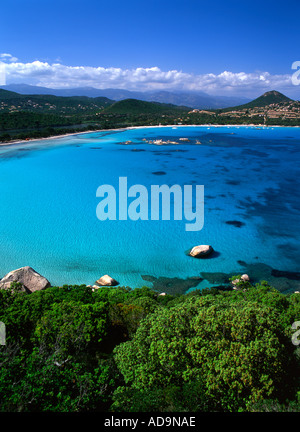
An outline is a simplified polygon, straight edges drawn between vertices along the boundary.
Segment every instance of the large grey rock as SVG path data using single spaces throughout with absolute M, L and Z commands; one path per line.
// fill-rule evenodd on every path
M 114 279 L 108 275 L 105 275 L 103 276 L 94 283 L 100 286 L 114 286 L 119 285 L 119 282 L 118 282 Z
M 12 271 L 2 278 L 0 282 L 0 289 L 6 289 L 10 288 L 12 282 L 21 283 L 23 290 L 29 292 L 33 292 L 38 290 L 42 290 L 50 286 L 50 282 L 46 278 L 42 276 L 29 266 L 26 266 Z
M 207 256 L 213 252 L 213 247 L 209 245 L 200 245 L 193 247 L 189 253 L 190 256 L 200 258 L 206 256 Z

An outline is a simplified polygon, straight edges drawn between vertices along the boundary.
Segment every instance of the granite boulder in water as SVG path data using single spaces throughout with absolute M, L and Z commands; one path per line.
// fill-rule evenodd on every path
M 114 279 L 108 275 L 105 275 L 101 277 L 101 278 L 97 280 L 95 284 L 101 286 L 114 286 L 119 285 L 119 282 L 118 282 Z
M 32 268 L 27 266 L 14 270 L 10 272 L 1 279 L 0 284 L 0 289 L 9 289 L 12 282 L 20 283 L 22 286 L 22 290 L 30 293 L 35 291 L 42 290 L 50 286 L 50 282 L 46 278 L 42 276 L 38 273 Z
M 189 254 L 190 256 L 198 258 L 205 257 L 211 254 L 214 250 L 212 246 L 208 245 L 197 245 L 199 246 L 195 246 L 190 250 Z

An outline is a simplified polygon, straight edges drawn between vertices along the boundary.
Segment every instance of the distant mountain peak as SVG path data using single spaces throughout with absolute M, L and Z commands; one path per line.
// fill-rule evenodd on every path
M 291 101 L 293 100 L 289 98 L 283 94 L 275 90 L 271 91 L 265 92 L 264 94 L 251 102 L 253 104 L 258 104 L 255 106 L 260 106 L 269 105 L 275 103 L 279 103 Z
M 289 100 L 293 100 L 289 98 L 283 94 L 275 90 L 271 90 L 271 91 L 266 92 L 260 97 L 269 97 L 271 96 L 283 98 Z
M 262 95 L 248 103 L 241 105 L 233 107 L 230 108 L 233 109 L 238 109 L 236 110 L 243 109 L 262 107 L 265 107 L 272 104 L 278 104 L 286 102 L 291 102 L 294 100 L 290 98 L 279 92 L 275 90 L 271 90 L 266 92 Z M 230 109 L 228 108 L 225 110 L 227 111 Z

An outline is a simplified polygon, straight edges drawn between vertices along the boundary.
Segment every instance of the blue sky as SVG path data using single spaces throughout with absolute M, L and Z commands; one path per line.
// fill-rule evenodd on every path
M 160 0 L 84 0 L 1 0 L 0 46 L 1 60 L 7 64 L 6 82 L 22 82 L 57 87 L 69 86 L 120 87 L 132 89 L 176 89 L 181 90 L 194 89 L 211 93 L 256 95 L 273 83 L 292 96 L 300 94 L 299 88 L 288 84 L 286 75 L 292 75 L 291 64 L 300 59 L 299 34 L 300 2 L 293 0 L 278 2 L 267 0 L 238 1 Z M 61 64 L 60 68 L 50 68 L 54 64 Z M 79 73 L 77 67 L 83 68 Z

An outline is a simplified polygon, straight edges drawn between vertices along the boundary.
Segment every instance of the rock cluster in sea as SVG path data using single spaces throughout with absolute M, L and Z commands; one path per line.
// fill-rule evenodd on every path
M 208 273 L 202 272 L 200 277 L 192 277 L 185 279 L 160 277 L 156 279 L 154 276 L 146 275 L 142 276 L 143 279 L 153 284 L 153 289 L 158 291 L 162 295 L 166 295 L 165 289 L 169 290 L 172 285 L 172 290 L 181 294 L 192 288 L 197 286 L 204 278 L 213 284 L 223 284 L 228 281 L 232 274 L 218 273 Z M 10 272 L 0 279 L 0 289 L 10 289 L 12 283 L 18 283 L 21 290 L 30 293 L 37 291 L 42 290 L 51 286 L 49 281 L 28 265 Z M 285 272 L 273 269 L 267 265 L 261 264 L 256 264 L 248 265 L 242 261 L 238 261 L 239 264 L 247 267 L 250 272 L 252 281 L 261 280 L 262 274 L 280 291 L 284 292 L 284 290 L 289 292 L 300 293 L 297 288 L 296 292 L 292 285 L 287 287 L 285 286 L 289 280 L 300 280 L 300 273 L 294 272 Z M 218 254 L 211 245 L 197 245 L 185 253 L 194 258 L 199 258 L 214 257 Z M 104 275 L 97 280 L 93 285 L 86 285 L 94 290 L 103 287 L 113 287 L 121 284 L 109 275 Z M 250 282 L 249 274 L 245 273 L 231 281 L 231 288 L 235 290 L 238 289 L 246 289 L 247 282 Z M 283 288 L 275 284 L 276 278 L 280 278 L 285 284 Z
M 5 275 L 0 281 L 0 289 L 7 289 L 11 288 L 11 283 L 16 283 L 20 284 L 21 290 L 31 293 L 35 291 L 39 291 L 51 286 L 50 282 L 43 276 L 36 272 L 31 266 L 26 266 L 21 268 L 14 270 Z M 93 289 L 102 287 L 103 286 L 115 286 L 120 284 L 115 279 L 108 275 L 104 275 L 98 279 L 92 287 Z
M 242 275 L 238 278 L 233 280 L 232 282 L 231 280 L 231 283 L 233 287 L 233 289 L 238 289 L 239 287 L 239 285 L 238 284 L 242 282 L 250 282 L 250 278 L 248 274 L 244 274 Z

